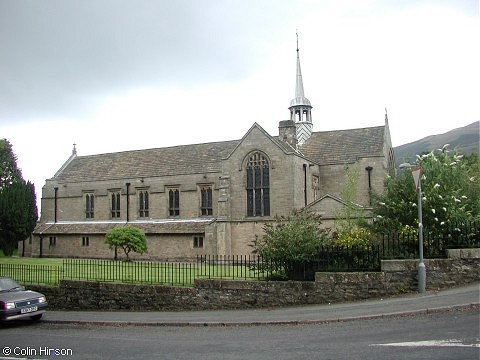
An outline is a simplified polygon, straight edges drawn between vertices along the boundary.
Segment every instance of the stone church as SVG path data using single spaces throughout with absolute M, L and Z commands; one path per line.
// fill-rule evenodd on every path
M 289 105 L 290 119 L 279 122 L 278 134 L 271 135 L 255 122 L 240 140 L 235 140 L 85 156 L 78 156 L 75 146 L 70 157 L 51 179 L 47 179 L 42 191 L 41 217 L 31 237 L 18 246 L 25 256 L 104 258 L 113 258 L 113 253 L 104 242 L 106 232 L 115 227 L 129 225 L 142 229 L 147 236 L 148 253 L 136 258 L 168 260 L 189 260 L 200 254 L 215 255 L 243 255 L 252 253 L 251 244 L 263 234 L 263 227 L 266 222 L 306 207 L 322 215 L 327 224 L 345 203 L 341 196 L 348 170 L 353 167 L 359 169 L 355 205 L 368 216 L 371 193 L 382 191 L 385 176 L 394 171 L 394 158 L 387 118 L 382 126 L 333 131 L 313 132 L 312 105 L 304 94 L 298 47 L 297 49 L 295 96 Z

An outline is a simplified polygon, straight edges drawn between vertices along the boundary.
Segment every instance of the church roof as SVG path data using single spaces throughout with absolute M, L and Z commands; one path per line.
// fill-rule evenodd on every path
M 60 171 L 53 178 L 58 181 L 82 181 L 86 179 L 90 181 L 137 178 L 142 177 L 154 177 L 168 175 L 196 174 L 217 172 L 221 171 L 221 159 L 225 157 L 233 150 L 240 140 L 217 142 L 140 150 L 75 157 Z
M 243 140 L 232 140 L 228 141 L 129 151 L 85 156 L 73 156 L 59 171 L 54 177 L 55 181 L 66 182 L 97 181 L 173 175 L 200 174 L 220 172 L 222 159 L 226 159 Z M 353 162 L 362 157 L 383 156 L 384 136 L 385 126 L 365 128 L 319 132 L 314 132 L 306 143 L 299 147 L 300 153 L 307 158 L 319 164 L 335 164 Z M 267 134 L 285 153 L 292 153 L 292 148 L 286 143 Z
M 367 157 L 383 156 L 385 126 L 332 131 L 318 132 L 313 132 L 311 136 L 306 143 L 299 147 L 300 150 L 304 156 L 319 164 L 336 164 L 353 162 L 360 158 Z

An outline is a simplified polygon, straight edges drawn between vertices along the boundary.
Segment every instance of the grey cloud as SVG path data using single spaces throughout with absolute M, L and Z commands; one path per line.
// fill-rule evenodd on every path
M 284 21 L 288 13 L 288 7 L 269 2 L 216 0 L 212 1 L 134 1 L 90 0 L 74 1 L 52 0 L 37 1 L 15 0 L 3 0 L 0 4 L 0 114 L 0 122 L 18 121 L 21 117 L 31 118 L 49 115 L 79 114 L 94 104 L 96 97 L 130 87 L 168 85 L 186 86 L 207 81 L 231 81 L 243 77 L 255 64 L 259 49 L 254 40 L 262 39 L 267 42 L 269 36 L 274 36 L 274 21 Z

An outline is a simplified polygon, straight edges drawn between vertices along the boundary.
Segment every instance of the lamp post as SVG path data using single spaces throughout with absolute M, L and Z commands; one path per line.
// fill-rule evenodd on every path
M 426 285 L 426 270 L 423 257 L 423 230 L 422 207 L 422 189 L 421 182 L 422 168 L 419 166 L 413 166 L 408 163 L 404 163 L 399 166 L 400 169 L 405 168 L 410 168 L 415 184 L 418 197 L 418 228 L 419 250 L 418 277 L 418 289 L 419 293 L 425 293 Z

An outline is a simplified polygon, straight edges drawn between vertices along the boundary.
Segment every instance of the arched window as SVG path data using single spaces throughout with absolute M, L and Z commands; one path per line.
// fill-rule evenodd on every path
M 120 218 L 120 201 L 121 195 L 120 197 L 120 192 L 112 192 L 111 195 L 111 217 L 114 218 Z
M 149 195 L 148 191 L 144 190 L 140 190 L 142 191 L 139 191 L 139 217 L 148 217 L 149 215 Z
M 247 216 L 251 217 L 256 216 L 270 216 L 269 178 L 269 164 L 266 156 L 259 152 L 255 152 L 249 157 L 246 166 L 246 174 L 247 178 L 246 181 L 247 203 Z

